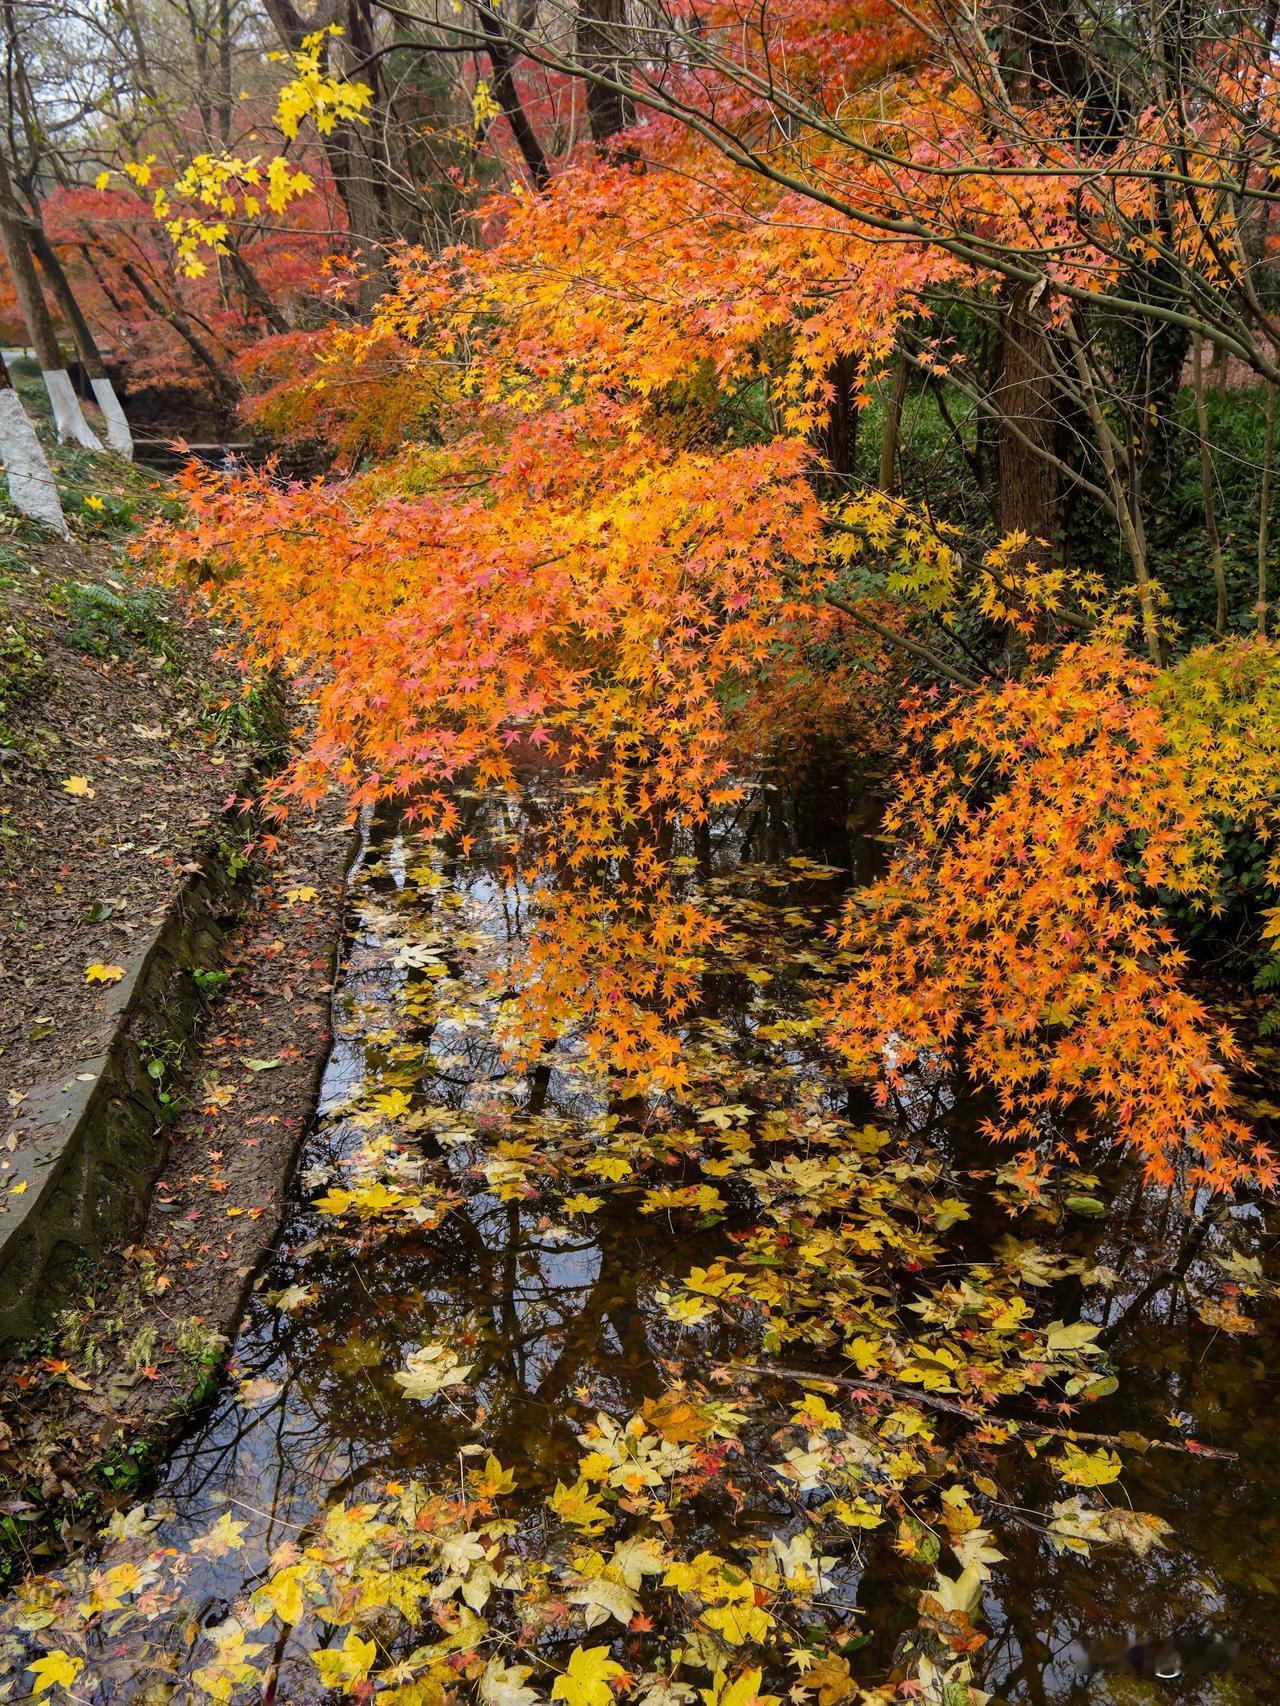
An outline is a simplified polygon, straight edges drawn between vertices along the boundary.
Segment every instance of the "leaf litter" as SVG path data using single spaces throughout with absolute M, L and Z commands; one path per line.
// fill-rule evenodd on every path
M 330 1694 L 406 1705 L 469 1698 L 505 1706 L 558 1698 L 573 1706 L 694 1706 L 890 1700 L 911 1677 L 986 1698 L 973 1667 L 986 1641 L 982 1596 L 1029 1525 L 1063 1558 L 1116 1547 L 1139 1562 L 1171 1543 L 1171 1524 L 1128 1503 L 1125 1452 L 1096 1442 L 1087 1409 L 1117 1389 L 1102 1321 L 1063 1312 L 1063 1300 L 1119 1278 L 1065 1237 L 1051 1239 L 1071 1196 L 1105 1189 L 1097 1176 L 1067 1169 L 1062 1204 L 1028 1201 L 1013 1168 L 968 1165 L 946 1097 L 927 1085 L 930 1119 L 865 1120 L 822 1045 L 824 1005 L 842 950 L 811 951 L 832 908 L 834 872 L 810 862 L 699 877 L 718 923 L 698 970 L 709 995 L 684 1023 L 687 1090 L 602 1081 L 569 1014 L 555 1047 L 520 1063 L 517 893 L 491 873 L 484 847 L 460 861 L 408 835 L 365 865 L 343 1016 L 346 1066 L 331 1077 L 303 1183 L 310 1200 L 256 1307 L 293 1333 L 293 1357 L 248 1367 L 241 1340 L 221 1421 L 256 1430 L 329 1381 L 377 1416 L 384 1444 L 342 1478 L 322 1441 L 306 1464 L 309 1486 L 278 1523 L 235 1476 L 205 1496 L 203 1527 L 133 1512 L 116 1521 L 100 1556 L 30 1579 L 8 1604 L 0 1647 L 13 1688 L 71 1689 L 79 1699 L 249 1700 Z M 1225 1325 L 1247 1281 L 1259 1296 L 1274 1291 L 1246 1252 L 1222 1250 L 1196 1312 Z M 630 1286 L 602 1260 L 611 1241 L 644 1252 Z M 329 1278 L 366 1290 L 364 1317 L 342 1317 Z M 526 1280 L 538 1263 L 562 1272 L 563 1308 Z M 493 1225 L 518 1234 L 496 1258 L 473 1241 Z M 893 1643 L 864 1609 L 886 1593 Z M 197 1608 L 214 1582 L 220 1617 L 201 1621 Z M 1032 1457 L 1043 1505 L 1024 1502 Z

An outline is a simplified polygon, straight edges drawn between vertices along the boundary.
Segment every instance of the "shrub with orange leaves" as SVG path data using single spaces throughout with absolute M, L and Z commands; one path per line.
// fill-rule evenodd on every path
M 1244 1065 L 1236 1040 L 1185 987 L 1185 959 L 1160 911 L 1157 890 L 1212 900 L 1212 875 L 1222 849 L 1215 790 L 1188 739 L 1176 739 L 1160 705 L 1157 672 L 1136 660 L 1113 638 L 1069 647 L 1026 679 L 995 685 L 946 707 L 919 701 L 908 734 L 921 750 L 902 778 L 888 824 L 901 841 L 889 875 L 851 901 L 843 939 L 861 952 L 862 964 L 832 1006 L 833 1037 L 856 1069 L 883 1080 L 886 1096 L 922 1069 L 961 1062 L 999 1097 L 990 1133 L 1032 1152 L 1073 1151 L 1083 1139 L 1110 1139 L 1134 1149 L 1157 1181 L 1223 1189 L 1250 1177 L 1270 1186 L 1278 1175 L 1273 1155 L 1232 1112 L 1231 1068 Z
M 355 340 L 349 331 L 332 327 L 315 331 L 296 331 L 260 339 L 239 355 L 234 369 L 246 388 L 239 416 L 275 446 L 293 448 L 323 445 L 341 461 L 364 454 L 385 458 L 407 440 L 420 436 L 428 426 L 436 393 L 403 340 L 390 333 L 371 339 L 362 334 L 349 361 L 346 347 Z

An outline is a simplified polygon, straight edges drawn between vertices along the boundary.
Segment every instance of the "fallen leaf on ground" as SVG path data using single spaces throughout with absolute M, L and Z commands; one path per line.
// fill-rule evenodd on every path
M 120 981 L 126 975 L 123 967 L 119 965 L 100 962 L 94 962 L 86 967 L 85 978 L 87 983 L 110 984 Z

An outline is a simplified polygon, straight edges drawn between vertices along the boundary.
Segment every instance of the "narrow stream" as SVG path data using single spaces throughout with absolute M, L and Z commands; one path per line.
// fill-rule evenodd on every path
M 162 1683 L 147 1682 L 136 1634 L 105 1621 L 93 1644 L 96 1700 L 187 1699 L 180 1682 L 203 1661 L 204 1637 L 333 1500 L 409 1480 L 448 1488 L 491 1451 L 516 1479 L 504 1509 L 533 1545 L 549 1491 L 574 1475 L 581 1431 L 594 1415 L 624 1417 L 659 1399 L 677 1370 L 758 1355 L 760 1325 L 750 1310 L 691 1324 L 672 1319 L 661 1298 L 729 1245 L 745 1215 L 728 1190 L 726 1212 L 697 1219 L 639 1212 L 635 1196 L 602 1187 L 596 1212 L 562 1213 L 522 1186 L 522 1136 L 597 1133 L 633 1111 L 583 1069 L 571 1049 L 557 1049 L 526 1074 L 508 1069 L 496 1030 L 503 970 L 522 945 L 529 897 L 500 870 L 522 827 L 508 806 L 474 799 L 468 806 L 469 851 L 433 849 L 397 822 L 375 825 L 352 885 L 349 946 L 336 997 L 336 1041 L 295 1187 L 295 1206 L 235 1342 L 227 1384 L 168 1462 L 148 1500 L 147 1547 L 185 1551 L 224 1518 L 235 1524 L 235 1545 L 202 1551 L 185 1580 L 184 1605 L 198 1609 L 168 1641 Z M 1088 1258 L 1083 1279 L 1043 1278 L 1104 1332 L 1120 1377 L 1120 1391 L 1090 1408 L 1088 1427 L 1194 1439 L 1240 1453 L 1234 1463 L 1161 1450 L 1127 1457 L 1122 1496 L 1173 1525 L 1166 1545 L 1063 1553 L 1048 1542 L 1040 1516 L 1063 1491 L 1030 1453 L 1013 1472 L 1023 1517 L 999 1533 L 1004 1557 L 984 1589 L 975 1679 L 1001 1699 L 1053 1706 L 1088 1700 L 1238 1702 L 1280 1699 L 1280 1318 L 1272 1295 L 1250 1333 L 1222 1330 L 1202 1301 L 1234 1274 L 1249 1291 L 1265 1290 L 1280 1275 L 1275 1227 L 1247 1205 L 1206 1224 L 1123 1176 L 1108 1215 L 1014 1221 L 978 1188 L 954 1261 L 979 1261 L 1008 1234 Z M 708 983 L 688 1038 L 813 1118 L 870 1116 L 811 1034 L 786 1023 L 803 1009 L 790 980 L 812 958 L 854 863 L 874 860 L 874 844 L 849 840 L 842 811 L 817 850 L 800 848 L 775 808 L 721 831 L 702 855 L 703 880 L 724 899 L 738 958 Z M 870 1683 L 885 1673 L 899 1632 L 910 1627 L 923 1576 L 886 1541 L 870 1561 L 841 1563 L 827 1587 L 832 1623 L 863 1617 L 854 1672 Z M 1240 1642 L 1238 1665 L 1204 1676 L 1079 1675 L 1081 1645 L 1136 1636 L 1181 1639 L 1186 1672 L 1207 1636 Z M 991 1168 L 972 1129 L 981 1110 L 938 1085 L 898 1119 L 920 1124 L 964 1166 Z M 403 1188 L 428 1179 L 417 1217 L 391 1231 L 314 1206 L 390 1177 Z M 447 1344 L 470 1369 L 468 1381 L 416 1399 L 395 1376 L 425 1344 Z M 297 1703 L 326 1700 L 302 1638 L 283 1644 L 273 1699 Z M 710 1547 L 732 1526 L 780 1527 L 787 1514 L 760 1502 L 689 1510 Z M 506 1136 L 506 1154 L 480 1137 Z

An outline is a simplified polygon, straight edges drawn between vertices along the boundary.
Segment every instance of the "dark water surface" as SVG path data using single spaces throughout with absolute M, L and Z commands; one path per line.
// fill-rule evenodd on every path
M 517 1514 L 531 1517 L 558 1477 L 572 1477 L 582 1419 L 599 1408 L 623 1416 L 665 1388 L 669 1360 L 688 1354 L 690 1331 L 668 1317 L 654 1295 L 724 1248 L 731 1221 L 702 1229 L 637 1213 L 633 1199 L 613 1197 L 599 1213 L 561 1221 L 536 1201 L 504 1200 L 496 1187 L 466 1194 L 440 1225 L 373 1243 L 342 1234 L 310 1205 L 370 1135 L 360 1104 L 371 1088 L 403 1092 L 431 1151 L 474 1185 L 474 1122 L 561 1121 L 567 1131 L 600 1122 L 611 1107 L 601 1087 L 553 1054 L 532 1074 L 511 1075 L 495 1038 L 483 982 L 519 945 L 528 898 L 498 875 L 499 857 L 521 826 L 504 808 L 474 805 L 470 856 L 433 852 L 394 823 L 375 827 L 353 887 L 350 944 L 336 999 L 337 1038 L 295 1189 L 295 1207 L 234 1346 L 231 1381 L 168 1462 L 147 1504 L 164 1516 L 150 1543 L 182 1549 L 227 1512 L 246 1525 L 244 1548 L 198 1564 L 189 1585 L 210 1624 L 263 1575 L 266 1558 L 331 1500 L 394 1476 L 447 1484 L 477 1442 L 518 1473 Z M 1143 1556 L 1112 1545 L 1079 1557 L 1057 1553 L 1044 1536 L 1042 1513 L 1067 1492 L 1029 1455 L 1016 1473 L 1025 1517 L 997 1535 L 1005 1556 L 982 1598 L 988 1644 L 974 1657 L 976 1680 L 1003 1699 L 1052 1706 L 1091 1701 L 1280 1702 L 1280 1311 L 1265 1302 L 1253 1334 L 1227 1332 L 1200 1317 L 1198 1299 L 1257 1255 L 1271 1284 L 1280 1274 L 1276 1225 L 1251 1206 L 1200 1220 L 1128 1179 L 1104 1219 L 1069 1217 L 1069 1249 L 1091 1256 L 1091 1283 L 1066 1281 L 1067 1305 L 1102 1323 L 1121 1389 L 1089 1410 L 1089 1427 L 1195 1439 L 1240 1453 L 1235 1463 L 1164 1451 L 1128 1454 L 1121 1495 L 1172 1524 L 1172 1538 Z M 1080 1644 L 1137 1636 L 1179 1640 L 1186 1670 L 1209 1634 L 1239 1641 L 1240 1664 L 1228 1673 L 1166 1681 L 1123 1673 L 1080 1678 Z M 863 1604 L 873 1636 L 857 1674 L 873 1682 L 911 1618 L 921 1579 L 884 1547 L 876 1575 L 844 1580 L 838 1591 Z M 748 979 L 725 977 L 710 990 L 705 1011 L 727 1048 L 751 1060 L 762 1015 L 787 1009 L 784 979 L 765 996 Z M 798 832 L 785 807 L 765 802 L 700 850 L 706 869 L 795 852 Z M 392 1377 L 429 1340 L 460 1348 L 475 1368 L 466 1398 L 414 1402 Z M 840 878 L 787 865 L 759 876 L 764 905 L 803 911 L 813 940 L 838 899 Z M 960 1155 L 975 1151 L 973 1107 L 938 1089 L 902 1118 L 929 1122 Z M 852 1094 L 817 1048 L 797 1043 L 786 1064 L 807 1094 L 847 1112 Z M 711 1361 L 756 1353 L 756 1330 L 745 1311 L 738 1325 L 699 1328 L 698 1355 Z M 821 859 L 865 872 L 875 848 L 847 831 L 842 813 L 815 850 Z M 995 1204 L 964 1230 L 974 1260 L 1011 1224 Z M 129 1694 L 130 1652 L 105 1643 L 106 1700 Z M 316 1700 L 314 1675 L 284 1668 L 278 1700 Z M 731 1511 L 699 1513 L 713 1545 L 717 1526 L 749 1519 Z M 1042 1228 L 1014 1224 L 1018 1237 L 1044 1238 Z

